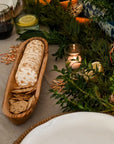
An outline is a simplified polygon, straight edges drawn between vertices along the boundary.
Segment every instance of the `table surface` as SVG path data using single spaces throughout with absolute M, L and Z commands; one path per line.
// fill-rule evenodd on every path
M 65 64 L 64 59 L 58 59 L 56 62 L 54 56 L 52 56 L 53 52 L 54 54 L 58 48 L 58 46 L 54 45 L 49 46 L 49 54 L 47 66 L 45 72 L 43 79 L 40 96 L 39 100 L 35 109 L 33 113 L 29 119 L 23 124 L 18 126 L 14 124 L 3 114 L 2 109 L 2 105 L 4 97 L 5 90 L 8 78 L 13 64 L 14 63 L 7 65 L 3 63 L 0 63 L 0 144 L 11 144 L 25 131 L 30 127 L 36 123 L 41 121 L 49 117 L 62 113 L 62 111 L 59 105 L 56 105 L 56 101 L 54 98 L 50 98 L 51 94 L 51 93 L 48 92 L 49 89 L 53 79 L 55 79 L 58 74 L 57 72 L 51 71 L 53 69 L 53 65 L 57 65 L 60 69 L 65 66 Z M 0 54 L 3 53 L 8 52 L 11 46 L 19 43 L 21 42 L 16 40 L 18 36 L 15 31 L 15 29 L 14 29 L 11 36 L 7 39 L 3 40 L 0 40 Z

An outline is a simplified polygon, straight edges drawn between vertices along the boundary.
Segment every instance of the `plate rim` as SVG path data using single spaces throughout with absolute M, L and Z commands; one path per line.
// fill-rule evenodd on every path
M 37 127 L 46 123 L 47 122 L 62 116 L 73 114 L 85 113 L 90 114 L 90 113 L 93 114 L 97 114 L 110 117 L 113 118 L 114 118 L 114 116 L 104 113 L 97 112 L 93 112 L 79 111 L 81 112 L 76 112 L 62 113 L 54 115 L 45 119 L 40 121 L 41 122 L 38 122 L 30 127 L 26 130 L 25 131 L 25 132 L 20 135 L 17 140 L 15 140 L 13 144 L 20 144 L 23 140 L 31 131 Z

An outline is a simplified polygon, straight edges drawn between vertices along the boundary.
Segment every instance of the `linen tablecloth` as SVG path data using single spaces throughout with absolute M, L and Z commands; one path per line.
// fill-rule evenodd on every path
M 56 61 L 55 62 L 55 57 L 52 56 L 53 53 L 55 53 L 58 47 L 59 46 L 53 45 L 49 46 L 49 54 L 48 61 L 42 84 L 40 96 L 39 100 L 35 109 L 31 117 L 23 124 L 18 126 L 14 124 L 3 114 L 2 110 L 2 106 L 4 95 L 5 90 L 8 78 L 13 64 L 14 63 L 7 65 L 3 63 L 0 63 L 0 144 L 11 144 L 26 130 L 31 126 L 38 122 L 54 115 L 62 113 L 62 112 L 61 108 L 57 105 L 56 104 L 56 100 L 51 98 L 50 99 L 51 93 L 48 92 L 51 83 L 53 79 L 55 79 L 58 74 L 57 72 L 51 71 L 53 69 L 53 65 L 57 65 L 60 69 L 65 65 L 64 59 L 59 59 Z M 7 39 L 4 40 L 0 40 L 0 54 L 3 53 L 8 52 L 10 47 L 19 43 L 21 42 L 16 40 L 18 36 L 15 31 L 15 29 L 14 29 L 11 36 Z

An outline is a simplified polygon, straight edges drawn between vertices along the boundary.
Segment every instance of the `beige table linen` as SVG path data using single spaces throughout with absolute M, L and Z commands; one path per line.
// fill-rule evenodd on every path
M 53 69 L 53 65 L 57 65 L 60 68 L 64 67 L 65 64 L 64 59 L 60 59 L 57 61 L 55 61 L 55 57 L 52 56 L 53 53 L 56 52 L 56 51 L 58 47 L 54 45 L 50 45 L 52 46 L 49 46 L 49 54 L 48 61 L 42 84 L 40 96 L 39 100 L 35 109 L 35 110 L 30 118 L 23 124 L 18 126 L 14 124 L 3 114 L 2 109 L 2 104 L 4 96 L 4 94 L 8 78 L 13 64 L 14 63 L 7 65 L 3 63 L 0 63 L 0 144 L 11 144 L 26 130 L 31 126 L 34 124 L 54 115 L 62 113 L 62 112 L 61 108 L 57 105 L 55 99 L 50 98 L 51 94 L 48 91 L 50 87 L 49 87 L 53 79 L 55 79 L 58 74 L 57 72 L 51 71 Z M 16 44 L 21 42 L 16 40 L 16 39 L 18 36 L 14 30 L 10 38 L 4 40 L 0 40 L 0 54 L 3 53 L 8 52 L 10 47 Z

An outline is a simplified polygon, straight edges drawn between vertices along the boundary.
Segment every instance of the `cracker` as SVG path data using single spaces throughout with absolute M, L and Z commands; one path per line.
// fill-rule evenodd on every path
M 12 97 L 11 101 L 12 100 L 14 100 L 15 102 L 18 101 L 26 100 L 21 97 Z
M 26 68 L 21 68 L 16 74 L 15 78 L 16 80 L 16 84 L 17 82 L 18 86 L 23 87 L 27 87 L 34 86 L 37 80 L 37 73 L 34 71 L 29 67 L 28 68 L 24 67 Z
M 12 89 L 17 90 L 22 89 L 22 87 L 18 86 L 16 86 Z
M 36 55 L 41 51 L 42 53 L 44 50 L 44 45 L 43 47 L 39 46 L 39 47 L 35 45 L 27 48 L 26 47 L 24 54 L 26 53 L 29 54 L 30 53 Z
M 21 89 L 32 88 L 33 87 L 34 89 L 34 86 L 27 87 L 29 86 L 26 87 L 14 86 L 13 90 L 17 90 Z
M 39 62 L 38 57 L 37 55 L 30 54 L 26 54 L 26 52 L 23 56 L 22 61 L 21 59 L 21 63 L 28 62 L 32 62 L 38 64 L 38 60 Z M 20 63 L 20 65 L 21 65 L 21 64 Z
M 26 88 L 20 89 L 15 89 L 10 92 L 17 94 L 29 92 L 30 92 L 34 90 L 34 87 L 30 87 Z M 25 94 L 23 94 L 23 95 L 24 95 Z
M 26 111 L 28 103 L 29 102 L 23 101 L 18 101 L 16 102 L 11 104 L 9 108 L 10 112 L 15 113 L 13 114 L 18 114 L 23 112 Z
M 23 87 L 32 86 L 36 83 L 38 74 L 40 69 L 41 63 L 43 58 L 44 52 L 44 43 L 40 40 L 32 40 L 32 41 L 28 43 L 26 47 L 22 58 L 18 67 L 18 69 L 15 76 L 16 82 L 19 85 L 17 86 Z
M 14 99 L 10 99 L 9 102 L 11 104 L 15 103 L 16 101 Z
M 13 97 L 26 97 L 30 98 L 32 95 L 33 94 L 29 94 L 22 93 L 18 94 L 13 94 Z
M 29 99 L 28 103 L 27 110 L 35 103 L 35 96 L 34 95 Z
M 26 49 L 27 50 L 32 47 L 34 46 L 39 47 L 45 48 L 44 47 L 44 43 L 40 40 L 33 40 L 31 41 L 27 44 Z
M 40 68 L 43 57 L 43 53 L 39 52 L 37 56 L 36 54 L 35 56 L 31 54 L 32 55 L 26 54 L 25 54 L 19 65 L 19 69 L 21 69 L 23 67 L 31 67 L 31 69 L 38 73 L 38 72 Z
M 21 62 L 21 66 L 19 70 L 17 71 L 21 71 L 21 67 L 22 68 L 26 69 L 27 67 L 31 68 L 31 70 L 37 73 L 38 73 L 38 67 L 35 66 L 38 64 L 36 64 L 31 61 L 32 62 L 28 62 L 24 61 L 26 62 L 22 63 Z
M 15 100 L 24 100 L 28 101 L 31 97 L 33 95 L 20 95 L 16 94 L 12 96 L 12 99 Z
M 26 95 L 34 93 L 36 91 L 36 87 L 34 87 L 34 88 L 27 92 L 25 92 Z

